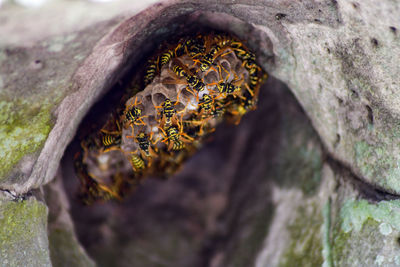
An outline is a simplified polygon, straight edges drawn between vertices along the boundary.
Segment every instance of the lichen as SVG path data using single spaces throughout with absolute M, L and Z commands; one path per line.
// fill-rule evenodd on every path
M 20 202 L 0 202 L 0 266 L 50 266 L 50 262 L 48 249 L 47 232 L 47 209 L 45 205 L 35 200 L 28 200 Z
M 0 96 L 0 99 L 4 99 L 0 103 L 0 163 L 2 167 L 0 171 L 1 180 L 12 168 L 16 164 L 20 161 L 22 157 L 28 154 L 33 153 L 42 147 L 52 127 L 50 109 L 49 105 L 42 105 L 42 103 L 34 102 L 19 99 L 7 101 L 5 96 Z
M 349 200 L 344 203 L 340 213 L 342 221 L 342 229 L 345 233 L 349 233 L 351 231 L 360 231 L 363 225 L 367 219 L 372 219 L 380 223 L 385 223 L 389 225 L 398 231 L 400 231 L 400 213 L 398 212 L 400 209 L 400 200 L 382 201 L 377 204 L 371 204 L 364 200 Z
M 395 156 L 388 155 L 383 151 L 389 151 L 386 147 L 388 143 L 392 147 L 392 141 L 383 142 L 382 144 L 372 145 L 369 144 L 365 141 L 359 141 L 354 144 L 355 157 L 356 165 L 360 170 L 365 177 L 369 180 L 374 179 L 370 177 L 380 177 L 384 178 L 374 181 L 382 186 L 395 191 L 398 192 L 400 191 L 400 182 L 398 178 L 400 174 L 400 159 Z
M 358 200 L 350 199 L 343 204 L 340 210 L 340 217 L 336 222 L 332 232 L 332 255 L 334 266 L 358 266 L 362 265 L 369 266 L 395 266 L 398 252 L 397 248 L 386 242 L 393 242 L 393 235 L 397 235 L 400 229 L 400 216 L 398 212 L 400 209 L 400 200 L 382 201 L 376 204 L 369 203 L 365 200 Z
M 364 222 L 359 232 L 356 231 L 346 232 L 342 229 L 340 224 L 337 224 L 333 231 L 332 246 L 332 257 L 334 266 L 374 266 L 376 258 L 379 254 L 384 246 L 384 242 L 377 230 L 379 224 L 374 220 L 368 217 Z
M 289 245 L 284 254 L 280 263 L 279 267 L 294 266 L 321 266 L 324 261 L 322 253 L 323 248 L 322 245 L 321 232 L 320 230 L 323 223 L 322 215 L 315 205 L 311 208 L 302 206 L 298 209 L 296 218 L 287 228 L 290 234 L 290 238 Z

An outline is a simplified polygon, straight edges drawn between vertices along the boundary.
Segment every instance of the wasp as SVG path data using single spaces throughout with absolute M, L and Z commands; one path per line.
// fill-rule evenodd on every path
M 157 155 L 153 148 L 152 149 L 152 144 L 153 146 L 157 143 L 155 141 L 154 143 L 150 140 L 152 140 L 152 135 L 153 133 L 150 134 L 150 136 L 146 134 L 143 131 L 136 136 L 136 140 L 139 146 L 142 156 L 151 157 L 156 157 Z
M 103 128 L 100 130 L 102 137 L 101 135 L 101 140 L 103 147 L 103 152 L 107 152 L 111 150 L 119 149 L 119 148 L 121 144 L 121 134 L 122 132 L 118 120 L 115 120 L 115 124 L 117 129 L 113 131 L 107 130 Z M 113 119 L 115 118 L 114 116 Z
M 185 53 L 194 58 L 205 53 L 206 49 L 205 45 L 205 41 L 204 39 L 201 35 L 197 35 L 195 38 L 191 38 L 187 39 L 184 43 Z
M 186 44 L 179 43 L 173 48 L 169 49 L 158 56 L 153 60 L 149 60 L 147 69 L 146 70 L 144 78 L 144 82 L 145 86 L 146 86 L 151 83 L 154 78 L 164 65 L 167 65 L 171 60 L 172 59 L 176 57 L 182 56 L 187 50 Z M 195 45 L 195 43 L 190 43 L 190 45 Z
M 174 120 L 175 124 L 177 121 L 177 117 L 176 119 L 177 112 L 174 106 L 178 104 L 180 91 L 177 96 L 177 101 L 173 102 L 169 99 L 165 99 L 161 106 L 153 106 L 157 109 L 161 109 L 162 110 L 158 113 L 162 116 L 161 117 L 160 125 L 162 125 L 162 127 L 171 125 L 172 121 Z M 185 109 L 182 110 L 178 113 L 181 113 L 185 111 Z
M 129 123 L 132 128 L 132 134 L 131 136 L 127 136 L 127 138 L 134 138 L 134 126 L 137 125 L 146 125 L 144 121 L 143 122 L 143 118 L 148 117 L 148 115 L 142 115 L 142 109 L 137 106 L 141 104 L 142 103 L 137 101 L 137 97 L 136 96 L 134 103 L 127 108 L 124 113 L 125 115 L 124 114 L 125 120 L 124 118 L 124 123 L 129 122 Z
M 238 92 L 240 92 L 241 88 L 240 86 L 233 84 L 237 81 L 235 80 L 232 82 L 221 82 L 217 84 L 217 88 L 220 93 L 223 94 L 233 95 Z M 241 81 L 240 79 L 239 81 Z
M 144 80 L 144 85 L 146 86 L 151 83 L 159 70 L 159 66 L 160 58 L 161 57 L 157 56 L 156 59 L 148 61 L 148 66 L 145 73 Z
M 202 136 L 204 133 L 204 128 L 207 124 L 208 120 L 212 118 L 214 107 L 214 101 L 213 97 L 208 94 L 204 94 L 200 100 L 198 106 L 197 114 L 196 115 L 198 119 L 194 119 L 185 121 L 185 124 L 189 127 L 194 127 L 192 126 L 198 127 L 200 127 L 195 130 L 197 136 Z M 207 132 L 211 132 L 215 129 L 212 129 Z
M 199 92 L 205 89 L 205 85 L 203 81 L 195 75 L 193 75 L 184 67 L 175 61 L 172 70 L 179 78 L 185 78 L 186 81 L 188 85 L 196 91 Z M 193 95 L 197 95 L 193 92 L 192 93 Z M 179 84 L 176 81 L 175 84 Z
M 258 84 L 261 71 L 261 68 L 252 60 L 245 60 L 243 63 L 243 65 L 249 73 L 250 77 L 249 76 L 250 82 L 249 80 L 250 86 L 250 87 L 254 87 Z
M 217 99 L 222 96 L 227 97 L 225 96 L 231 95 L 235 97 L 239 97 L 241 98 L 240 94 L 241 92 L 241 87 L 244 81 L 244 77 L 240 79 L 234 72 L 234 79 L 229 82 L 228 81 L 230 76 L 230 72 L 229 72 L 221 65 L 222 66 L 217 66 L 219 70 L 219 72 L 221 79 L 219 82 L 211 83 L 207 84 L 210 85 L 216 85 L 219 95 L 216 97 Z M 224 78 L 223 79 L 221 68 L 227 73 L 226 77 Z
M 185 148 L 185 146 L 184 142 L 192 142 L 195 140 L 194 139 L 183 132 L 183 131 L 182 121 L 179 127 L 172 126 L 168 127 L 165 131 L 161 128 L 159 128 L 163 133 L 165 137 L 161 142 L 166 143 L 166 141 L 169 141 L 168 148 L 168 150 L 171 150 L 176 151 L 181 150 Z M 177 129 L 180 128 L 179 130 Z
M 105 152 L 106 152 L 121 145 L 121 135 L 116 135 L 108 133 L 103 133 L 102 139 L 102 143 L 105 149 L 104 153 Z
M 225 114 L 226 110 L 227 103 L 225 103 L 225 100 L 218 100 L 214 102 L 214 106 L 212 111 L 211 114 L 214 118 L 218 118 L 223 116 Z
M 177 47 L 168 50 L 162 54 L 161 53 L 160 60 L 160 69 L 165 65 L 172 59 L 176 57 L 182 56 L 185 52 L 185 45 L 180 43 L 176 46 Z
M 210 116 L 212 112 L 214 101 L 214 99 L 208 94 L 204 94 L 200 100 L 198 105 L 199 105 L 198 109 L 198 113 L 199 113 L 201 118 L 204 119 Z
M 243 95 L 243 106 L 247 111 L 247 109 L 251 109 L 255 108 L 255 100 L 254 95 L 250 94 L 249 91 L 245 91 Z
M 228 54 L 232 53 L 232 51 L 222 54 L 229 46 L 232 40 L 231 38 L 225 35 L 220 35 L 215 37 L 214 38 L 214 43 L 209 52 L 204 55 L 200 60 L 194 59 L 195 63 L 195 66 L 198 62 L 200 64 L 199 68 L 202 72 L 206 72 L 206 75 L 212 68 L 215 72 L 216 70 L 212 66 L 214 63 L 215 59 L 219 56 L 223 57 L 224 56 Z
M 134 171 L 143 171 L 145 168 L 145 163 L 141 156 L 134 153 L 133 152 L 130 158 L 130 162 L 132 166 Z
M 230 44 L 231 47 L 234 51 L 237 57 L 243 61 L 249 60 L 251 61 L 255 61 L 255 57 L 254 53 L 250 52 L 243 44 L 243 43 L 239 41 L 233 40 Z
M 225 34 L 217 34 L 219 35 L 215 35 L 213 39 L 215 43 L 219 46 L 223 48 L 229 46 L 231 46 L 232 42 L 234 42 L 233 38 Z

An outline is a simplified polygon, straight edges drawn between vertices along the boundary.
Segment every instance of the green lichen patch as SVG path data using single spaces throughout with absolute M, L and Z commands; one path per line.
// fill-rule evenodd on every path
M 0 101 L 0 165 L 2 166 L 0 169 L 0 181 L 4 179 L 5 175 L 12 169 L 14 165 L 18 163 L 22 157 L 28 154 L 33 153 L 42 147 L 51 129 L 51 115 L 49 105 L 43 105 L 43 103 L 33 102 L 26 100 L 18 100 L 4 101 L 6 100 Z M 6 97 L 0 96 L 0 99 L 7 99 Z
M 61 267 L 66 266 L 73 266 L 77 267 L 81 266 L 84 267 L 95 266 L 91 259 L 86 255 L 76 239 L 70 231 L 60 228 L 54 228 L 49 231 L 49 240 L 51 261 L 53 266 L 57 266 Z
M 37 201 L 31 199 L 26 201 L 18 202 L 0 202 L 0 266 L 50 266 L 47 235 L 47 209 L 45 205 Z
M 340 211 L 340 217 L 336 222 L 332 231 L 332 255 L 334 266 L 396 266 L 396 262 L 398 254 L 398 250 L 396 238 L 400 229 L 400 200 L 382 201 L 376 204 L 371 204 L 364 200 L 358 200 L 350 199 L 343 204 Z
M 323 249 L 322 244 L 321 227 L 323 224 L 323 218 L 320 210 L 314 204 L 313 207 L 309 206 L 308 207 L 302 206 L 298 208 L 296 219 L 287 227 L 290 234 L 290 239 L 288 247 L 283 255 L 282 260 L 279 266 L 281 267 L 304 266 L 321 266 L 324 261 L 322 253 Z
M 379 177 L 380 179 L 372 181 L 384 187 L 396 192 L 400 192 L 400 160 L 397 156 L 387 155 L 386 151 L 392 150 L 392 148 L 385 147 L 388 145 L 391 147 L 393 147 L 392 140 L 387 140 L 385 143 L 384 139 L 380 139 L 384 142 L 381 144 L 371 145 L 364 141 L 356 142 L 354 145 L 355 157 L 356 165 L 360 170 L 363 176 L 370 180 L 375 178 L 372 177 Z
M 359 232 L 353 231 L 347 233 L 341 229 L 340 224 L 336 225 L 332 233 L 332 257 L 334 266 L 377 266 L 376 259 L 380 254 L 383 247 L 385 247 L 385 243 L 378 231 L 377 231 L 379 223 L 369 217 L 364 222 Z
M 398 231 L 400 231 L 400 200 L 382 201 L 377 204 L 371 204 L 364 200 L 349 200 L 344 203 L 340 213 L 342 221 L 342 229 L 345 233 L 349 233 L 351 231 L 360 231 L 363 225 L 367 220 L 367 219 L 371 219 L 377 222 L 387 224 Z

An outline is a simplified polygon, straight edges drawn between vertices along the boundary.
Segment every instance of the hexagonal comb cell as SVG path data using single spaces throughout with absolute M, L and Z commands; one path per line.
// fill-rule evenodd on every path
M 82 149 L 78 172 L 85 181 L 92 178 L 95 190 L 85 187 L 81 191 L 91 202 L 101 198 L 107 193 L 112 198 L 122 197 L 123 192 L 127 192 L 130 183 L 135 185 L 143 178 L 149 175 L 168 175 L 176 171 L 184 161 L 198 149 L 204 141 L 206 136 L 213 132 L 217 124 L 225 118 L 234 123 L 239 123 L 241 117 L 250 110 L 254 109 L 260 84 L 263 78 L 263 72 L 256 62 L 254 56 L 240 40 L 227 34 L 207 34 L 181 38 L 177 44 L 164 45 L 170 49 L 156 52 L 145 70 L 144 77 L 135 76 L 133 88 L 142 88 L 135 94 L 124 96 L 125 101 L 115 110 L 121 110 L 120 116 L 112 116 L 98 133 L 88 137 L 89 142 L 81 142 Z M 117 125 L 108 129 L 106 125 Z

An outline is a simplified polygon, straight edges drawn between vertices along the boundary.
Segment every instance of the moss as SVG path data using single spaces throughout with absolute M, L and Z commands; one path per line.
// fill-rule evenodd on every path
M 29 200 L 21 202 L 0 202 L 0 266 L 50 266 L 47 237 L 47 209 L 45 205 L 35 200 Z
M 23 156 L 33 153 L 42 147 L 51 129 L 51 115 L 49 105 L 43 105 L 42 103 L 34 102 L 27 100 L 21 100 L 17 99 L 12 101 L 0 101 L 0 162 L 1 166 L 0 173 L 0 177 L 4 177 L 12 168 L 16 164 L 20 161 Z M 5 97 L 0 96 L 0 99 L 5 99 Z
M 290 234 L 289 246 L 288 247 L 283 255 L 282 260 L 279 266 L 283 267 L 300 266 L 321 266 L 324 261 L 322 253 L 323 247 L 322 248 L 321 227 L 323 223 L 323 219 L 319 210 L 315 206 L 311 208 L 302 206 L 298 209 L 296 218 L 293 223 L 289 224 L 287 228 Z
M 54 228 L 49 233 L 49 242 L 51 261 L 54 266 L 77 266 L 75 267 L 84 266 L 95 266 L 93 262 L 88 257 L 84 252 L 77 241 L 74 237 L 73 233 L 61 228 Z
M 331 243 L 331 255 L 333 262 L 337 263 L 341 258 L 348 258 L 348 253 L 349 251 L 347 250 L 348 246 L 348 241 L 351 237 L 351 235 L 341 230 L 340 225 L 336 225 L 333 230 L 332 232 Z M 337 267 L 337 264 L 333 265 Z

